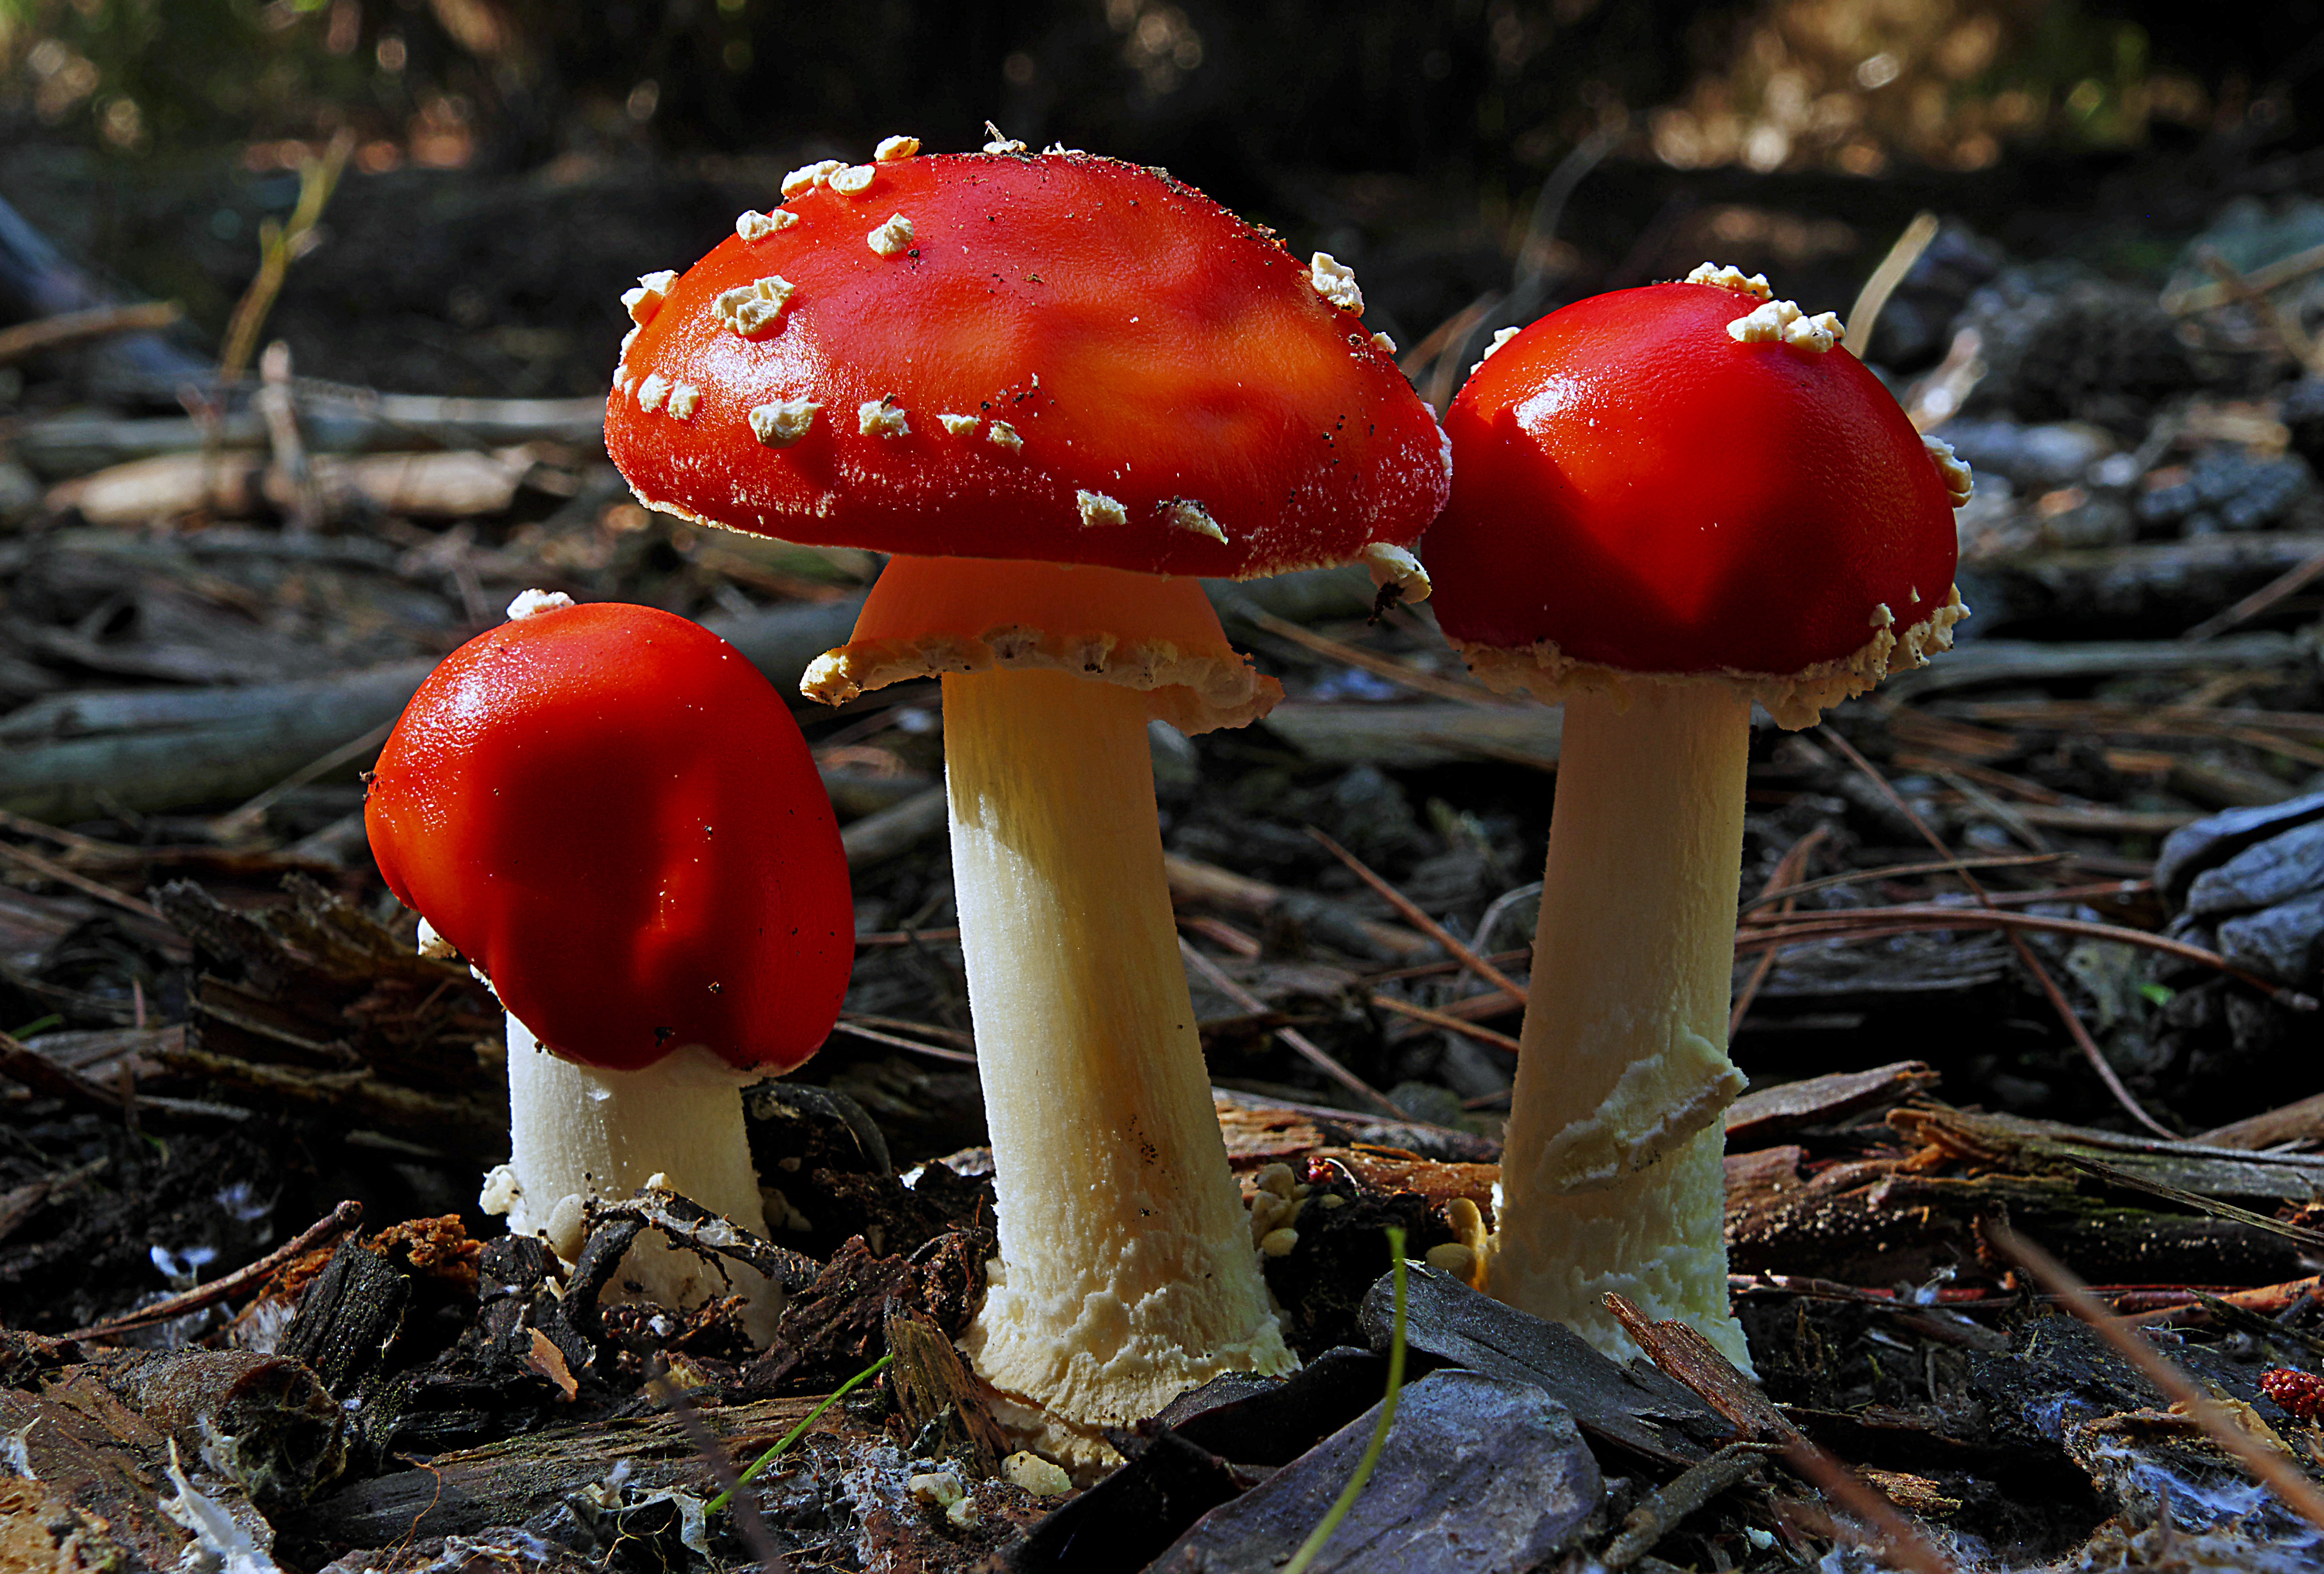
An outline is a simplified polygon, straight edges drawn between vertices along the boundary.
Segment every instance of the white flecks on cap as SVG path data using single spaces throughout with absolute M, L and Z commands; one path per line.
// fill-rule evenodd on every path
M 892 396 L 883 396 L 877 400 L 863 401 L 859 407 L 859 433 L 862 435 L 891 437 L 908 435 L 910 431 L 905 410 L 892 402 Z
M 1386 331 L 1377 331 L 1370 336 L 1370 342 L 1377 349 L 1387 354 L 1394 355 L 1397 352 L 1397 346 L 1390 336 Z
M 1877 629 L 1885 629 L 1893 627 L 1895 621 L 1895 614 L 1886 603 L 1877 603 L 1868 617 L 1868 626 Z
M 1023 448 L 1023 439 L 1015 428 L 1007 421 L 995 419 L 991 424 L 987 436 L 988 441 L 994 445 L 1012 453 Z
M 714 299 L 713 309 L 719 320 L 740 336 L 747 337 L 774 327 L 796 288 L 780 275 L 767 275 L 747 285 L 722 292 Z
M 781 185 L 781 191 L 786 199 L 797 197 L 825 182 L 832 173 L 846 167 L 841 160 L 823 160 L 797 169 L 786 175 Z
M 1522 331 L 1517 327 L 1504 327 L 1495 331 L 1491 342 L 1485 349 L 1479 364 L 1489 359 Z
M 432 960 L 448 960 L 456 955 L 456 948 L 445 939 L 430 922 L 422 915 L 419 923 L 416 940 L 417 955 Z M 528 615 L 516 613 L 515 607 L 523 604 L 528 597 L 543 595 L 540 591 L 528 591 L 521 594 L 512 605 L 511 616 Z M 567 597 L 566 604 L 571 604 Z
M 992 123 L 989 121 L 984 124 L 989 139 L 982 150 L 988 154 L 1020 154 L 1027 152 L 1027 144 L 1020 140 L 1009 138 Z
M 1710 285 L 1752 296 L 1766 301 L 1772 297 L 1772 288 L 1763 274 L 1747 276 L 1732 265 L 1718 265 L 1707 262 L 1699 265 L 1686 276 L 1684 282 Z
M 1373 542 L 1363 548 L 1357 557 L 1365 565 L 1376 586 L 1396 585 L 1404 602 L 1413 604 L 1428 599 L 1434 587 L 1425 567 L 1411 551 L 1388 543 Z
M 1174 498 L 1158 505 L 1157 511 L 1166 525 L 1192 531 L 1226 545 L 1228 538 L 1223 530 L 1202 503 L 1190 499 Z
M 738 216 L 735 223 L 735 231 L 739 237 L 747 243 L 756 242 L 799 222 L 798 215 L 784 209 L 778 209 L 771 212 L 747 210 Z
M 844 167 L 829 175 L 826 183 L 833 191 L 850 197 L 859 196 L 872 187 L 876 172 L 872 164 L 859 164 Z
M 1310 283 L 1323 298 L 1336 308 L 1360 315 L 1364 309 L 1364 299 L 1352 269 L 1340 262 L 1330 253 L 1318 251 L 1311 258 Z
M 1787 324 L 1784 329 L 1784 343 L 1819 354 L 1826 353 L 1840 342 L 1845 333 L 1844 325 L 1835 313 L 1824 312 L 1811 317 L 1803 316 Z
M 650 322 L 657 313 L 678 278 L 676 271 L 665 270 L 641 275 L 637 287 L 623 293 L 622 299 L 625 309 L 634 323 L 641 327 Z
M 658 372 L 647 375 L 638 385 L 637 397 L 640 409 L 650 413 L 660 410 L 671 388 L 671 382 Z
M 512 621 L 521 621 L 549 612 L 571 607 L 576 604 L 571 596 L 560 592 L 551 592 L 532 588 L 519 593 L 507 606 L 506 616 Z M 427 950 L 423 934 L 422 954 L 430 954 Z
M 1449 481 L 1453 473 L 1453 462 L 1452 448 L 1448 433 L 1440 427 L 1439 434 L 1440 448 L 1440 460 L 1445 475 Z
M 913 157 L 919 152 L 921 145 L 919 139 L 908 135 L 892 135 L 881 140 L 875 151 L 875 161 L 889 162 Z
M 1957 511 L 1969 501 L 1973 493 L 1974 479 L 1970 465 L 1958 458 L 1950 442 L 1940 437 L 1923 434 L 1923 440 L 1925 449 L 1946 484 L 1953 506 Z
M 886 221 L 867 235 L 867 244 L 875 253 L 884 257 L 893 257 L 904 252 L 910 246 L 914 234 L 913 226 L 908 218 L 899 213 L 890 216 Z
M 973 433 L 980 422 L 980 418 L 973 415 L 947 412 L 938 413 L 936 419 L 949 436 L 961 437 Z
M 683 420 L 690 419 L 696 412 L 700 404 L 700 390 L 694 385 L 681 381 L 671 383 L 666 400 L 667 412 L 673 418 Z
M 639 327 L 633 326 L 632 329 L 628 330 L 621 342 L 617 354 L 618 358 L 625 358 L 631 347 L 641 330 Z
M 1097 526 L 1118 527 L 1128 524 L 1127 510 L 1120 502 L 1105 494 L 1086 490 L 1076 490 L 1076 502 L 1081 521 L 1084 528 Z
M 804 397 L 752 407 L 747 413 L 747 419 L 755 437 L 765 446 L 778 448 L 790 446 L 806 435 L 821 405 Z
M 1845 330 L 1837 315 L 1828 312 L 1808 317 L 1792 300 L 1768 299 L 1745 316 L 1729 322 L 1727 330 L 1730 337 L 1742 344 L 1783 343 L 1820 354 L 1826 353 L 1840 342 Z
M 612 390 L 616 396 L 627 397 L 633 381 L 625 366 L 617 365 L 612 382 Z

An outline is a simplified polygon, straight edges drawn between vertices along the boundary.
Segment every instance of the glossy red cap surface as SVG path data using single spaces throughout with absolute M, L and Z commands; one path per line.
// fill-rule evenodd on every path
M 1409 547 L 1443 504 L 1448 480 L 1438 426 L 1358 318 L 1319 295 L 1308 266 L 1198 192 L 1149 170 L 1084 153 L 925 156 L 877 164 L 860 196 L 816 184 L 787 205 L 788 227 L 727 240 L 675 282 L 628 345 L 605 424 L 608 450 L 642 499 L 726 526 L 798 541 L 927 556 L 1032 558 L 1173 575 L 1245 576 L 1351 559 L 1373 542 Z M 746 336 L 718 298 L 772 276 L 793 287 L 777 317 Z M 804 399 L 820 405 L 802 437 L 776 447 L 753 434 L 752 409 Z M 861 406 L 886 398 L 900 411 L 908 434 L 865 434 Z M 909 244 L 883 256 L 867 237 L 898 214 L 910 223 Z M 1178 502 L 1195 504 L 1224 539 L 1214 539 Z M 684 419 L 660 394 L 683 382 Z M 649 410 L 638 396 L 648 377 L 660 377 Z
M 849 881 L 833 812 L 802 736 L 773 687 L 733 647 L 693 622 L 648 607 L 596 603 L 514 620 L 465 644 L 435 669 L 406 709 L 383 750 L 365 802 L 370 846 L 392 891 L 487 974 L 505 1007 L 559 1055 L 591 1066 L 635 1070 L 685 1045 L 702 1044 L 739 1068 L 790 1069 L 818 1048 L 835 1022 L 853 963 L 853 924 Z
M 1940 614 L 1951 594 L 1958 548 L 1949 488 L 1897 402 L 1850 352 L 1736 341 L 1726 326 L 1762 304 L 1753 296 L 1706 284 L 1673 282 L 1585 299 L 1538 320 L 1490 356 L 1463 387 L 1445 418 L 1456 460 L 1452 502 L 1424 545 L 1443 629 L 1461 642 L 1516 650 L 1549 640 L 1573 660 L 1637 673 L 1742 672 L 1786 676 L 1850 656 L 1873 638 L 1882 605 L 1899 633 Z

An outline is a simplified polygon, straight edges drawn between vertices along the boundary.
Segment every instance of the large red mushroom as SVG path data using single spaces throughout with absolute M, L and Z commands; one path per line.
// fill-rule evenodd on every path
M 1739 1363 L 1748 1358 L 1726 1299 L 1720 1112 L 1743 1085 L 1726 1046 L 1752 702 L 1787 728 L 1812 725 L 1823 709 L 1948 647 L 1960 617 L 1952 510 L 1967 499 L 1970 477 L 1941 443 L 1923 440 L 1878 381 L 1839 344 L 1838 320 L 1772 299 L 1765 280 L 1706 264 L 1687 281 L 1593 297 L 1552 313 L 1496 347 L 1465 385 L 1446 416 L 1457 466 L 1451 504 L 1426 539 L 1440 625 L 1486 683 L 1565 704 L 1548 856 L 1488 1285 L 1503 1301 L 1572 1324 L 1611 1350 L 1631 1349 L 1601 1297 L 1619 1290 L 1655 1317 L 1690 1320 Z
M 422 947 L 467 957 L 506 1008 L 512 1158 L 488 1180 L 483 1205 L 574 1258 L 588 1200 L 625 1196 L 653 1179 L 759 1234 L 766 1229 L 738 1089 L 807 1059 L 833 1027 L 853 962 L 853 901 L 834 815 L 801 734 L 772 686 L 732 646 L 695 623 L 653 608 L 527 594 L 511 607 L 512 620 L 460 647 L 427 678 L 392 732 L 369 787 L 365 815 L 375 860 L 396 897 L 422 914 Z M 693 1256 L 652 1247 L 634 1249 L 624 1268 L 636 1293 L 685 1305 L 716 1289 Z
M 1289 1367 L 1217 1129 L 1165 882 L 1145 726 L 1157 717 L 1193 732 L 1262 715 L 1280 692 L 1231 649 L 1196 580 L 1360 560 L 1389 593 L 1425 596 L 1427 583 L 1407 548 L 1443 502 L 1449 469 L 1439 429 L 1360 318 L 1354 280 L 1327 255 L 1305 262 L 1167 174 L 1074 152 L 1032 155 L 997 139 L 983 155 L 910 157 L 798 170 L 779 211 L 742 215 L 735 235 L 682 276 L 643 282 L 606 421 L 609 449 L 647 506 L 741 530 L 892 552 L 850 643 L 811 668 L 805 688 L 835 704 L 899 678 L 943 674 L 954 875 L 999 1192 L 1000 1259 L 966 1348 L 991 1385 L 1093 1438 L 1095 1428 L 1142 1417 L 1219 1371 Z

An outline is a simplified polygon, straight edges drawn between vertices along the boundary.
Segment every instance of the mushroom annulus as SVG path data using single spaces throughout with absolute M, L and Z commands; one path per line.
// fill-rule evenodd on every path
M 999 1257 L 965 1349 L 1001 1399 L 1092 1439 L 1223 1371 L 1290 1368 L 1217 1125 L 1164 875 L 1147 727 L 1156 718 L 1192 733 L 1260 716 L 1281 693 L 1231 649 L 1197 580 L 1360 560 L 1388 594 L 1425 596 L 1426 581 L 1408 549 L 1446 495 L 1448 468 L 1439 428 L 1360 319 L 1353 279 L 1323 253 L 1308 263 L 1167 174 L 1074 152 L 1033 155 L 998 139 L 983 155 L 909 156 L 792 177 L 781 211 L 742 216 L 736 234 L 681 277 L 649 276 L 607 414 L 608 449 L 649 508 L 790 540 L 892 552 L 848 644 L 811 667 L 803 688 L 833 704 L 903 678 L 942 674 L 953 873 L 998 1192 Z
M 1633 1349 L 1601 1299 L 1618 1290 L 1655 1318 L 1689 1321 L 1740 1365 L 1748 1356 L 1725 1293 L 1721 1111 L 1743 1085 L 1727 1046 L 1751 708 L 1755 700 L 1786 729 L 1948 647 L 1960 617 L 1952 510 L 1968 499 L 1970 475 L 1941 441 L 1923 438 L 1877 378 L 1838 344 L 1838 321 L 1773 298 L 1764 280 L 1706 263 L 1687 280 L 1584 299 L 1504 339 L 1473 373 L 1446 415 L 1457 467 L 1451 502 L 1426 538 L 1439 624 L 1486 684 L 1565 705 L 1548 855 L 1486 1286 L 1503 1302 L 1572 1325 L 1611 1352 Z
M 505 1007 L 512 1156 L 487 1179 L 482 1206 L 572 1261 L 580 1250 L 585 1204 L 659 1183 L 759 1235 L 767 1228 L 745 1132 L 740 1088 L 806 1061 L 833 1028 L 853 962 L 853 901 L 835 815 L 800 732 L 773 686 L 733 647 L 696 623 L 651 608 L 527 592 L 512 604 L 510 621 L 462 645 L 429 676 L 392 730 L 370 783 L 364 815 L 374 859 L 394 895 L 420 914 L 422 951 L 466 957 Z M 646 1239 L 625 1257 L 619 1289 L 672 1306 L 691 1306 L 724 1287 L 695 1256 Z

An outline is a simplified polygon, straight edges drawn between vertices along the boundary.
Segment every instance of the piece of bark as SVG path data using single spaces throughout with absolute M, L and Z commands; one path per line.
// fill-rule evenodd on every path
M 1890 1113 L 1887 1123 L 1911 1140 L 1983 1165 L 2025 1174 L 2071 1174 L 2087 1164 L 2098 1164 L 2149 1182 L 2210 1197 L 2302 1201 L 2324 1193 L 2324 1156 L 2242 1152 L 2190 1142 L 2171 1142 L 1987 1112 L 1958 1109 L 1922 1099 Z
M 1010 1554 L 1010 1574 L 1119 1574 L 1122 1570 L 1145 1569 L 1204 1513 L 1238 1496 L 1243 1486 L 1226 1460 L 1172 1431 L 1166 1431 L 1149 1441 L 1130 1462 L 1050 1513 Z
M 1764 1146 L 1809 1128 L 1841 1125 L 1864 1113 L 1897 1105 L 1914 1093 L 1932 1090 L 1940 1078 L 1925 1063 L 1908 1060 L 1861 1072 L 1831 1073 L 1747 1092 L 1728 1107 L 1723 1118 L 1729 1152 L 1739 1153 Z
M 524 1434 L 492 1445 L 438 1454 L 423 1468 L 392 1472 L 352 1484 L 282 1517 L 285 1538 L 306 1544 L 384 1545 L 409 1537 L 466 1534 L 493 1524 L 525 1523 L 554 1509 L 565 1496 L 603 1480 L 621 1462 L 629 1464 L 628 1481 L 645 1490 L 675 1486 L 708 1499 L 719 1490 L 711 1463 L 700 1457 L 676 1418 L 654 1414 Z M 699 1409 L 698 1413 L 737 1466 L 748 1465 L 822 1402 L 819 1395 Z M 850 1419 L 835 1408 L 818 1422 L 816 1431 L 846 1429 Z
M 1585 1433 L 1652 1460 L 1680 1468 L 1695 1462 L 1729 1440 L 1732 1429 L 1692 1395 L 1652 1370 L 1620 1367 L 1566 1326 L 1535 1317 L 1488 1297 L 1439 1270 L 1412 1264 L 1407 1270 L 1406 1342 L 1409 1350 L 1434 1359 L 1542 1388 L 1570 1410 Z M 1393 1336 L 1393 1285 L 1385 1274 L 1370 1287 L 1362 1307 L 1363 1332 L 1374 1350 L 1387 1350 Z
M 891 1302 L 885 1313 L 885 1338 L 894 1361 L 887 1383 L 903 1424 L 903 1439 L 913 1457 L 951 1461 L 977 1480 L 993 1477 L 1010 1448 L 992 1415 L 980 1382 L 970 1370 L 951 1338 L 924 1312 Z
M 1325 1543 L 1320 1566 L 1353 1574 L 1518 1574 L 1551 1563 L 1581 1536 L 1603 1499 L 1600 1468 L 1566 1408 L 1532 1385 L 1467 1371 L 1434 1371 L 1406 1389 L 1376 1466 L 1350 1512 Z M 1277 1566 L 1299 1547 L 1336 1498 L 1373 1438 L 1377 1406 L 1240 1498 L 1211 1511 L 1150 1566 L 1151 1574 L 1231 1574 Z

